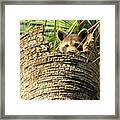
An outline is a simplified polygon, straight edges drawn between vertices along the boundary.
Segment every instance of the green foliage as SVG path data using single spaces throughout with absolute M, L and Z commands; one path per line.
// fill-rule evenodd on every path
M 20 23 L 20 32 L 21 34 L 28 31 L 30 29 L 34 27 L 35 26 L 44 25 L 44 36 L 46 40 L 48 40 L 51 52 L 52 51 L 53 51 L 57 50 L 59 43 L 59 39 L 57 37 L 57 31 L 60 30 L 64 31 L 69 34 L 74 33 L 78 33 L 84 28 L 88 29 L 94 25 L 97 21 L 98 20 L 21 20 Z M 99 30 L 98 28 L 95 32 L 94 37 L 96 37 L 100 31 Z M 96 46 L 97 46 L 99 50 L 100 46 L 99 44 L 100 44 L 99 40 L 96 41 Z

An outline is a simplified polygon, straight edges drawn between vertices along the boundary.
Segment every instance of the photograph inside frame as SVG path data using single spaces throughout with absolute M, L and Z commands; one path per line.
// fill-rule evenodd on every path
M 21 99 L 26 100 L 100 100 L 100 20 L 21 20 L 20 23 L 20 93 Z

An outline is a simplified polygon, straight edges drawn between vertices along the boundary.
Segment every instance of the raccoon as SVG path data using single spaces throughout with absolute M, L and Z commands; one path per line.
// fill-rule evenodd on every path
M 78 34 L 67 34 L 64 32 L 59 30 L 58 33 L 58 37 L 60 40 L 59 51 L 62 53 L 66 53 L 70 52 L 75 53 L 80 53 L 78 52 L 83 51 L 83 43 L 85 43 L 86 38 L 88 34 L 87 29 L 85 29 L 79 32 L 81 33 Z

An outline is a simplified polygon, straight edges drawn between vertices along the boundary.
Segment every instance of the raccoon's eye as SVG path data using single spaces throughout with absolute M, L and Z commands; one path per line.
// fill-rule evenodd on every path
M 64 46 L 66 47 L 70 46 L 68 45 L 68 44 Z
M 79 46 L 79 43 L 75 43 L 74 46 L 77 47 Z

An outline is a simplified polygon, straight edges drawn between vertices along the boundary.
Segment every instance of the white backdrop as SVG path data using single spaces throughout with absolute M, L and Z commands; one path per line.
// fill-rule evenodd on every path
M 25 5 L 6 5 L 5 8 L 5 114 L 8 115 L 114 115 L 115 113 L 115 6 L 113 5 L 67 5 L 69 6 L 63 5 Z M 100 55 L 100 100 L 81 100 L 61 101 L 36 101 L 38 100 L 25 101 L 20 99 L 20 62 L 20 52 L 19 48 L 20 48 L 19 44 L 20 42 L 19 38 L 20 30 L 20 20 L 24 19 L 39 20 L 52 20 L 57 19 L 61 20 L 66 19 L 66 20 L 71 19 L 77 19 L 100 20 L 100 50 L 101 48 Z

